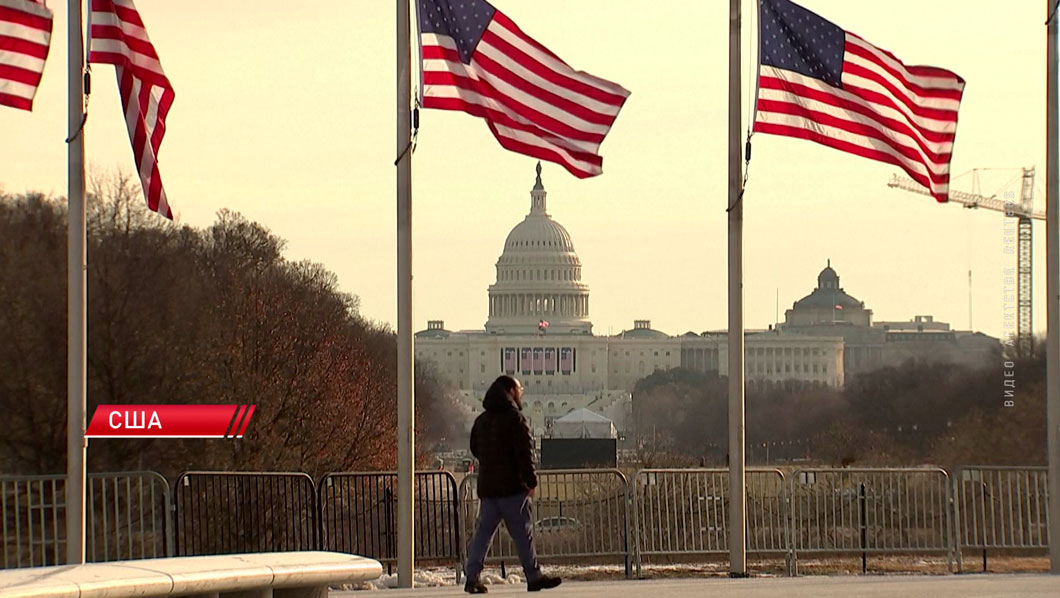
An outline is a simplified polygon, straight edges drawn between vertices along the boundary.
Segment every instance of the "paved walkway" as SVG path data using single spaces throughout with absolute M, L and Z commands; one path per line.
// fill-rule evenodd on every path
M 737 579 L 713 578 L 693 580 L 661 580 L 589 582 L 568 582 L 555 589 L 534 595 L 544 598 L 684 598 L 692 596 L 746 598 L 784 597 L 789 598 L 890 597 L 913 598 L 959 598 L 1060 597 L 1060 576 L 1017 574 L 992 574 L 986 575 L 905 576 L 863 576 Z M 386 598 L 425 598 L 431 596 L 465 596 L 461 587 L 450 586 L 404 590 L 381 590 Z M 490 585 L 488 596 L 526 595 L 526 585 Z M 330 598 L 363 598 L 377 593 L 331 591 Z

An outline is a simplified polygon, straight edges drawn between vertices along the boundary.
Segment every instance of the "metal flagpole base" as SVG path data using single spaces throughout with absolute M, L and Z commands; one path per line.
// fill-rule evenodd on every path
M 740 578 L 740 579 L 744 578 L 748 578 L 750 577 L 749 573 L 745 572 L 735 572 L 731 571 L 728 573 L 728 577 L 733 579 Z

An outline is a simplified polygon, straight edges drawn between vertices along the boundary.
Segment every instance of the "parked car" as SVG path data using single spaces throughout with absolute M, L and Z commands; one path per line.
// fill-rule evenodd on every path
M 571 517 L 561 516 L 552 516 L 543 518 L 535 522 L 535 529 L 542 532 L 559 531 L 573 530 L 580 529 L 583 525 L 576 519 Z

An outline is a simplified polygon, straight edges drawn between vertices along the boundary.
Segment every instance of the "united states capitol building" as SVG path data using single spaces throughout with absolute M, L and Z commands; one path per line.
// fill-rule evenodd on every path
M 655 371 L 680 367 L 725 375 L 728 365 L 727 332 L 688 332 L 675 336 L 653 329 L 648 319 L 634 321 L 632 328 L 615 335 L 594 335 L 590 314 L 590 289 L 582 280 L 582 265 L 568 231 L 550 216 L 539 163 L 528 215 L 509 232 L 496 265 L 496 281 L 488 289 L 488 319 L 483 330 L 448 331 L 443 320 L 432 320 L 415 337 L 416 360 L 436 362 L 439 374 L 457 387 L 472 414 L 480 412 L 482 395 L 498 374 L 516 375 L 524 384 L 524 409 L 537 436 L 548 435 L 554 420 L 582 407 L 612 420 L 619 431 L 631 429 L 632 391 L 637 381 Z M 915 358 L 978 365 L 996 363 L 1000 355 L 1000 341 L 980 333 L 956 331 L 926 315 L 906 322 L 872 322 L 872 311 L 841 288 L 838 274 L 828 265 L 819 274 L 816 288 L 785 312 L 784 322 L 765 331 L 747 331 L 745 345 L 746 380 L 749 390 L 795 385 L 840 387 L 854 375 Z

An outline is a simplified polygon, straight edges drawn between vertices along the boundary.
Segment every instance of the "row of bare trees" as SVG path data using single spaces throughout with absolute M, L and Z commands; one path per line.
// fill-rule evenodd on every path
M 153 469 L 169 475 L 185 469 L 332 471 L 387 469 L 396 465 L 396 339 L 389 328 L 359 317 L 357 297 L 340 291 L 335 276 L 318 264 L 285 260 L 283 240 L 237 214 L 221 210 L 215 223 L 205 230 L 170 223 L 143 209 L 138 189 L 122 176 L 94 184 L 88 214 L 88 414 L 99 404 L 257 404 L 257 410 L 244 440 L 93 440 L 88 449 L 90 471 Z M 0 196 L 0 465 L 0 473 L 56 473 L 66 470 L 67 231 L 65 202 L 32 194 Z M 427 367 L 417 372 L 417 421 L 421 448 L 440 438 L 456 439 L 466 432 L 455 396 Z
M 1032 359 L 1002 358 L 996 366 L 977 369 L 950 363 L 911 361 L 895 367 L 887 367 L 855 377 L 843 389 L 794 387 L 747 391 L 746 401 L 747 462 L 760 464 L 803 459 L 830 465 L 847 466 L 933 464 L 948 466 L 971 464 L 1044 465 L 1046 457 L 1045 398 L 1045 347 Z M 632 396 L 639 455 L 655 464 L 724 465 L 728 446 L 727 378 L 683 369 L 659 371 L 639 382 Z

